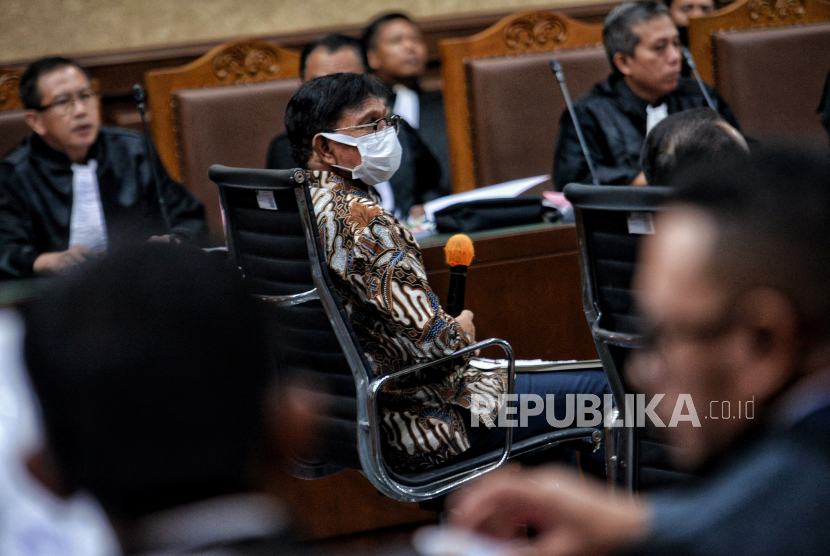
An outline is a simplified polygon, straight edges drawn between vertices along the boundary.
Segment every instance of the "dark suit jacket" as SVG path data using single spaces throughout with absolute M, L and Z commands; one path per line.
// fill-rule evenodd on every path
M 88 157 L 98 160 L 97 177 L 110 250 L 145 241 L 152 236 L 169 233 L 159 204 L 157 185 L 164 199 L 171 233 L 199 244 L 205 243 L 206 227 L 203 207 L 196 197 L 168 175 L 157 154 L 153 152 L 154 164 L 148 158 L 143 137 L 130 130 L 102 127 Z M 0 278 L 16 278 L 32 276 L 34 260 L 41 254 L 67 250 L 69 245 L 73 182 L 73 173 L 69 157 L 51 148 L 33 132 L 24 144 L 0 162 Z M 154 177 L 154 167 L 160 175 Z
M 448 144 L 442 96 L 440 92 L 418 90 L 420 117 L 418 133 L 440 165 L 442 177 L 440 185 L 441 196 L 451 194 L 451 175 Z
M 818 108 L 818 112 L 821 113 L 821 123 L 830 135 L 830 72 L 828 72 L 820 104 Z
M 270 143 L 267 155 L 266 166 L 267 169 L 289 169 L 299 167 L 289 153 L 289 144 L 286 132 L 282 132 L 275 137 Z
M 574 104 L 574 109 L 582 129 L 587 149 L 591 156 L 599 183 L 603 185 L 629 185 L 641 171 L 640 156 L 646 133 L 647 118 L 646 111 L 647 102 L 632 92 L 620 75 L 612 75 L 609 79 L 597 85 Z M 560 191 L 569 183 L 592 183 L 590 172 L 569 113 L 566 109 L 561 118 L 559 136 L 556 147 L 553 172 L 556 188 Z M 670 115 L 689 109 L 706 106 L 706 101 L 696 82 L 682 77 L 676 90 L 666 96 L 664 100 Z M 730 108 L 714 88 L 706 87 L 720 115 L 735 128 L 740 129 Z
M 631 554 L 652 555 L 656 554 L 755 556 L 793 554 L 800 556 L 815 556 L 827 553 L 830 546 L 830 530 L 827 517 L 830 513 L 830 406 L 824 406 L 788 428 L 768 428 L 755 433 L 740 446 L 732 446 L 729 458 L 719 461 L 700 483 L 685 490 L 657 496 L 652 500 L 654 515 L 650 538 Z

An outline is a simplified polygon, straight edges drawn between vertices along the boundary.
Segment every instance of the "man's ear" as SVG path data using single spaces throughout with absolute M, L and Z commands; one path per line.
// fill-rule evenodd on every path
M 43 135 L 45 132 L 45 128 L 42 121 L 42 114 L 35 110 L 31 109 L 27 109 L 24 114 L 24 120 L 29 127 L 36 133 L 39 135 Z
M 71 497 L 76 491 L 69 487 L 64 480 L 52 453 L 47 447 L 41 447 L 27 456 L 25 463 L 27 469 L 30 475 L 34 477 L 40 484 L 57 496 L 65 499 Z
M 626 76 L 631 73 L 630 66 L 631 59 L 628 55 L 621 52 L 617 52 L 613 57 L 613 61 L 614 65 L 617 69 L 621 73 Z
M 374 72 L 378 70 L 381 64 L 380 57 L 375 49 L 371 49 L 366 52 L 367 59 L 369 66 L 370 70 Z
M 799 314 L 793 303 L 781 293 L 770 288 L 758 288 L 742 296 L 737 307 L 741 321 L 741 345 L 743 364 L 735 367 L 743 370 L 739 376 L 733 377 L 737 390 L 737 394 L 747 401 L 754 396 L 762 404 L 783 389 L 795 378 L 803 345 Z
M 329 166 L 336 164 L 336 159 L 330 145 L 330 142 L 319 133 L 312 138 L 312 148 L 318 159 L 325 164 Z

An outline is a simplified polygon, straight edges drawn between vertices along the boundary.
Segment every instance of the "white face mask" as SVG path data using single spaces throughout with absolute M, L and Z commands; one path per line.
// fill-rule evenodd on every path
M 361 181 L 367 185 L 372 186 L 390 179 L 400 166 L 402 149 L 395 130 L 390 126 L 377 132 L 358 137 L 335 133 L 320 133 L 326 138 L 339 143 L 356 147 L 361 156 L 361 164 L 352 169 L 336 165 L 334 167 L 352 172 L 352 179 Z

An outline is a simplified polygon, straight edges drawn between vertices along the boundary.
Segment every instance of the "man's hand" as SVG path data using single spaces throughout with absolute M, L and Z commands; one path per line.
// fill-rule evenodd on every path
M 644 172 L 640 172 L 631 183 L 630 185 L 633 186 L 643 186 L 648 185 Z
M 170 234 L 163 235 L 155 235 L 150 237 L 148 241 L 150 243 L 169 243 L 180 244 L 182 240 L 178 237 Z
M 36 275 L 43 276 L 65 273 L 77 265 L 94 256 L 95 252 L 82 245 L 77 245 L 65 251 L 44 253 L 37 257 L 33 266 L 33 270 Z
M 551 468 L 529 471 L 519 471 L 514 468 L 489 475 L 451 498 L 450 524 L 469 529 L 500 539 L 517 539 L 510 546 L 510 553 L 519 556 L 539 556 L 592 555 L 618 551 L 644 538 L 647 534 L 650 513 L 648 507 L 623 496 L 614 497 L 603 484 L 594 481 L 587 483 L 571 472 L 561 468 Z M 526 536 L 529 530 L 536 532 L 533 538 Z
M 455 319 L 470 338 L 471 343 L 475 343 L 475 326 L 473 323 L 473 318 L 474 316 L 472 312 L 468 310 L 463 310 Z

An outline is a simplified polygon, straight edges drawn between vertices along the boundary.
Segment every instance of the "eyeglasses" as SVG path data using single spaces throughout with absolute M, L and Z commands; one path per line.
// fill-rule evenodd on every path
M 357 129 L 370 129 L 374 132 L 384 129 L 388 126 L 394 128 L 396 135 L 399 131 L 401 117 L 397 115 L 391 115 L 389 116 L 383 117 L 373 122 L 365 124 L 334 129 L 333 131 L 339 131 Z
M 731 331 L 737 323 L 737 317 L 735 310 L 741 297 L 739 296 L 725 305 L 721 313 L 716 315 L 707 322 L 691 324 L 690 323 L 674 324 L 670 327 L 663 324 L 645 324 L 641 326 L 641 338 L 639 342 L 639 346 L 651 352 L 661 352 L 666 346 L 682 344 L 688 345 L 688 342 L 711 342 Z
M 43 112 L 52 109 L 57 115 L 67 115 L 71 113 L 76 101 L 81 103 L 85 107 L 91 106 L 97 95 L 92 89 L 85 89 L 74 95 L 68 94 L 59 96 L 48 104 L 37 108 L 38 111 Z

